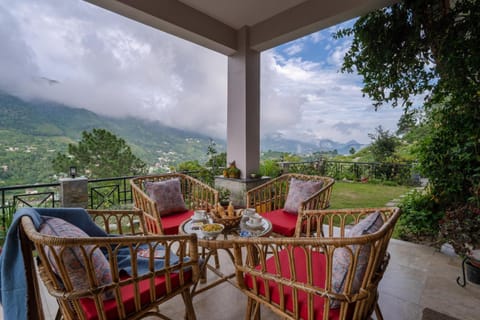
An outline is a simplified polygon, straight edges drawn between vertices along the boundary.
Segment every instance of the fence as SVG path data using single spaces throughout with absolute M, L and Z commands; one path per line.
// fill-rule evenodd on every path
M 0 206 L 2 215 L 0 223 L 0 240 L 5 238 L 6 228 L 10 225 L 13 215 L 18 208 L 25 207 L 50 207 L 52 208 L 60 206 L 60 183 L 23 185 L 0 188 L 1 198 Z M 88 209 L 115 208 L 123 208 L 131 206 L 132 202 L 132 195 L 129 181 L 133 176 L 127 176 L 123 177 L 88 180 Z
M 333 161 L 331 160 L 321 159 L 316 161 L 300 162 L 278 162 L 282 172 L 295 172 L 309 174 L 317 174 L 332 177 L 338 180 L 366 181 L 371 180 L 390 181 L 398 184 L 409 185 L 418 185 L 420 182 L 420 177 L 416 170 L 416 163 L 388 163 L 366 162 Z

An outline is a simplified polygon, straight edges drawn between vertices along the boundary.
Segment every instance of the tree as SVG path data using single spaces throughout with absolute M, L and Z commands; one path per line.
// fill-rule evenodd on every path
M 346 54 L 342 68 L 343 72 L 357 72 L 363 77 L 364 85 L 363 92 L 371 98 L 376 109 L 385 104 L 390 104 L 394 107 L 401 105 L 407 115 L 412 107 L 423 108 L 426 117 L 421 125 L 427 127 L 426 134 L 419 142 L 418 154 L 422 173 L 430 179 L 434 196 L 447 207 L 452 202 L 466 202 L 472 195 L 472 190 L 477 190 L 480 179 L 480 90 L 480 1 L 474 0 L 405 0 L 386 8 L 378 10 L 358 19 L 353 27 L 339 31 L 335 37 L 353 36 L 352 45 Z M 414 102 L 420 95 L 424 96 L 423 106 L 414 106 Z
M 131 149 L 123 139 L 117 137 L 110 132 L 104 129 L 93 129 L 92 132 L 82 132 L 82 140 L 77 144 L 68 144 L 68 154 L 58 153 L 53 162 L 53 168 L 57 173 L 68 172 L 70 166 L 76 166 L 78 173 L 90 178 L 102 178 L 124 176 L 143 174 L 146 173 L 146 164 L 132 153 Z
M 354 147 L 351 147 L 349 150 L 349 154 L 354 155 L 356 151 Z
M 370 147 L 373 156 L 375 161 L 380 162 L 384 162 L 391 159 L 395 153 L 396 147 L 400 144 L 399 140 L 395 135 L 390 133 L 389 130 L 384 130 L 381 125 L 375 129 L 377 133 L 369 133 L 368 135 L 372 140 Z

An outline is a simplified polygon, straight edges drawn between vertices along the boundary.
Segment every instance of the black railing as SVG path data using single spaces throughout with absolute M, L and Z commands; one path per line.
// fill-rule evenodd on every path
M 88 181 L 89 201 L 89 208 L 96 209 L 118 207 L 122 208 L 129 206 L 132 202 L 132 194 L 129 180 L 134 176 L 126 176 L 128 177 L 111 178 L 97 179 Z
M 1 201 L 0 205 L 2 217 L 0 223 L 0 239 L 4 238 L 7 226 L 9 226 L 14 213 L 18 208 L 25 207 L 44 207 L 51 208 L 60 206 L 60 183 L 23 185 L 4 187 L 0 187 Z M 132 194 L 129 181 L 133 176 L 125 176 L 125 177 L 94 179 L 88 180 L 88 209 L 115 208 L 123 208 L 131 206 L 132 202 Z
M 416 163 L 389 163 L 367 162 L 335 161 L 323 159 L 322 160 L 303 162 L 278 162 L 283 172 L 294 172 L 308 174 L 316 174 L 333 177 L 338 180 L 369 181 L 369 180 L 390 181 L 398 184 L 411 185 L 417 185 L 420 181 L 420 177 L 416 170 Z

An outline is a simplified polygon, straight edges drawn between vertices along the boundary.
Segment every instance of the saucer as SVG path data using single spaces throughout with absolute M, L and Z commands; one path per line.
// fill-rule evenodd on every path
M 247 226 L 253 228 L 258 228 L 263 226 L 263 222 L 261 219 L 259 223 L 252 223 L 252 221 L 248 220 L 246 223 Z

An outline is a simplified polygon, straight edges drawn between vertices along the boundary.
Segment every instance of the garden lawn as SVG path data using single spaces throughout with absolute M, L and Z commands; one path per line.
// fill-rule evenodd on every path
M 329 209 L 356 208 L 379 207 L 384 207 L 389 202 L 394 199 L 399 199 L 399 196 L 414 188 L 410 186 L 391 186 L 379 184 L 336 181 L 333 188 Z

